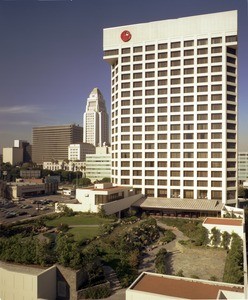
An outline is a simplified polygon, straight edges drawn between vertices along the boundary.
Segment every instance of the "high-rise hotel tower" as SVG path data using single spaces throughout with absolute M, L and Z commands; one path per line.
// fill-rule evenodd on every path
M 112 106 L 111 128 L 112 132 L 112 181 L 117 184 L 132 185 L 137 191 L 153 197 L 204 199 L 218 199 L 225 203 L 235 202 L 237 195 L 237 11 L 224 12 L 169 20 L 104 29 L 104 58 L 111 66 Z
M 89 143 L 95 146 L 103 146 L 104 143 L 109 144 L 109 123 L 108 115 L 105 104 L 105 101 L 102 94 L 98 88 L 94 88 L 90 94 L 87 100 L 86 109 L 83 120 L 84 124 L 84 132 L 83 139 L 85 143 Z

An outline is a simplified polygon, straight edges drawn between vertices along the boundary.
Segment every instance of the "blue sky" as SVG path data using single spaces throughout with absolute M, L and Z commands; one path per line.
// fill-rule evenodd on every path
M 53 125 L 75 123 L 82 125 L 82 118 L 88 95 L 94 87 L 98 87 L 106 99 L 108 110 L 110 110 L 110 69 L 107 63 L 103 61 L 102 40 L 103 28 L 175 18 L 237 9 L 239 16 L 239 128 L 240 150 L 248 150 L 248 139 L 246 134 L 248 127 L 248 91 L 247 87 L 248 69 L 248 40 L 247 36 L 248 20 L 247 0 L 141 0 L 15 0 L 0 0 L 0 39 L 1 43 L 0 52 L 0 154 L 3 146 L 11 146 L 14 139 L 26 139 L 32 142 L 32 127 L 43 125 Z

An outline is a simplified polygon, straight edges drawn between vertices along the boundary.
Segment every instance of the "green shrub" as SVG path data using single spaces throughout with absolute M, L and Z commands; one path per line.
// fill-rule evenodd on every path
M 87 289 L 84 294 L 85 299 L 100 299 L 109 297 L 111 294 L 111 290 L 109 286 L 103 285 L 105 286 L 94 286 Z
M 171 230 L 167 230 L 164 232 L 164 236 L 159 240 L 164 244 L 166 244 L 172 241 L 176 238 L 176 236 Z
M 230 249 L 228 252 L 225 265 L 224 272 L 223 281 L 228 283 L 239 284 L 243 284 L 244 279 L 243 266 L 243 244 L 242 240 L 237 234 L 233 233 L 232 236 L 232 240 Z
M 167 250 L 165 249 L 160 249 L 156 256 L 155 261 L 155 268 L 156 272 L 162 274 L 166 274 L 167 271 L 166 266 L 166 260 Z
M 181 269 L 174 275 L 180 277 L 184 277 L 183 270 Z

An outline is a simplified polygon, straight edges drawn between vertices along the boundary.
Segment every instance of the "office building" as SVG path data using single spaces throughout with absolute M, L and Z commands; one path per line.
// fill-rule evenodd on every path
M 105 101 L 102 94 L 98 88 L 94 88 L 87 99 L 86 110 L 83 117 L 84 121 L 84 137 L 83 142 L 92 144 L 95 146 L 102 146 L 109 143 L 109 126 L 108 115 L 105 104 Z
M 241 184 L 248 179 L 248 152 L 239 152 L 238 155 L 238 180 L 240 184 Z
M 91 145 L 93 144 L 85 143 L 79 143 L 77 144 L 70 144 L 68 147 L 68 160 L 71 161 L 85 161 L 86 157 L 86 154 L 95 154 L 95 146 Z
M 81 143 L 83 138 L 83 128 L 79 126 L 74 124 L 70 124 L 70 125 L 50 126 L 37 127 L 33 128 L 33 161 L 38 164 L 42 164 L 43 162 L 48 161 L 67 160 L 68 154 L 68 146 L 71 144 Z
M 30 145 L 30 143 L 24 140 L 14 140 L 14 147 L 23 149 L 23 160 L 24 164 L 26 162 L 31 162 L 32 160 L 32 145 Z
M 12 147 L 5 147 L 7 148 L 3 148 L 3 163 L 11 163 L 9 164 L 14 165 L 19 164 L 23 162 L 23 150 L 22 148 Z
M 111 90 L 112 114 L 111 123 L 112 141 L 112 182 L 121 185 L 132 185 L 136 191 L 151 197 L 203 199 L 213 199 L 220 200 L 224 203 L 236 203 L 237 194 L 237 10 L 211 14 L 104 29 L 104 58 L 111 66 Z
M 86 154 L 86 161 L 85 165 L 86 169 L 85 171 L 87 179 L 88 178 L 93 182 L 100 180 L 104 178 L 110 178 L 111 176 L 111 158 L 110 147 L 96 147 L 96 154 Z

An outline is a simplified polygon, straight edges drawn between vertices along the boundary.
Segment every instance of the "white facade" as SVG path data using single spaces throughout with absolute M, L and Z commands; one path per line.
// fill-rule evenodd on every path
M 243 182 L 247 180 L 248 178 L 248 152 L 239 152 L 238 155 L 238 180 L 239 182 Z
M 80 162 L 74 161 L 72 161 L 66 162 L 62 160 L 58 161 L 52 162 L 43 162 L 43 169 L 47 169 L 53 171 L 59 170 L 74 171 L 79 171 L 83 173 L 84 175 L 85 166 L 85 162 L 79 161 Z
M 132 185 L 137 191 L 152 197 L 207 199 L 220 199 L 224 203 L 236 203 L 237 191 L 237 10 L 227 12 L 140 24 L 104 29 L 104 58 L 111 66 L 112 98 L 112 141 L 112 183 L 124 185 Z
M 103 183 L 99 184 L 96 184 L 92 187 L 76 189 L 76 198 L 79 203 L 77 204 L 64 203 L 56 204 L 55 211 L 58 212 L 60 205 L 65 205 L 70 208 L 74 211 L 79 212 L 85 212 L 98 213 L 100 208 L 102 207 L 107 215 L 110 215 L 120 211 L 128 208 L 142 196 L 140 195 L 134 195 L 134 194 L 130 187 L 120 186 L 114 186 L 110 183 Z
M 92 144 L 95 146 L 101 146 L 105 144 L 103 143 L 109 144 L 109 135 L 108 114 L 105 105 L 105 101 L 102 94 L 98 88 L 94 88 L 90 94 L 87 100 L 86 110 L 84 114 L 84 127 L 83 142 Z
M 19 163 L 23 162 L 23 149 L 21 148 L 14 147 L 11 147 L 7 148 L 3 148 L 3 163 L 9 163 L 13 165 Z
M 244 239 L 243 224 L 243 219 L 239 219 L 219 218 L 206 218 L 203 223 L 202 225 L 208 230 L 209 244 L 211 246 L 216 246 L 212 244 L 211 238 L 212 234 L 211 231 L 214 227 L 215 228 L 220 231 L 220 241 L 219 248 L 221 243 L 222 237 L 221 235 L 225 232 L 227 232 L 231 237 L 232 233 L 237 233 L 235 234 L 239 235 L 242 240 Z M 230 245 L 231 244 L 231 240 L 230 239 L 229 244 Z
M 80 143 L 78 144 L 70 144 L 68 147 L 68 160 L 71 161 L 85 161 L 86 155 L 87 154 L 94 154 L 95 152 L 95 148 L 92 144 L 86 143 Z

